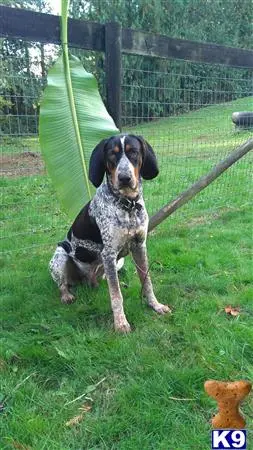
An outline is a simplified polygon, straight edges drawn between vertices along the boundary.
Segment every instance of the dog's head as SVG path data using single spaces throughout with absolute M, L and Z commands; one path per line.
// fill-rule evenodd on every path
M 118 135 L 102 141 L 97 145 L 93 151 L 90 159 L 89 174 L 89 179 L 96 188 L 102 183 L 105 172 L 107 175 L 108 181 L 114 190 L 122 195 L 133 198 L 137 196 L 139 191 L 139 183 L 142 176 L 145 180 L 155 178 L 158 174 L 158 167 L 156 157 L 152 148 L 141 136 L 129 135 Z

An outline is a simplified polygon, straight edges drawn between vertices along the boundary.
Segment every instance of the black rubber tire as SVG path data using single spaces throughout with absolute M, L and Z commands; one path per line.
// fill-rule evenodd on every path
M 234 124 L 238 127 L 243 128 L 253 128 L 253 112 L 234 112 L 232 115 L 232 120 Z

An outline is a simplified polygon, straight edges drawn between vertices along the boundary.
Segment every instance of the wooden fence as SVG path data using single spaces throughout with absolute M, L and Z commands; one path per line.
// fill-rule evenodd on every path
M 253 68 L 253 51 L 244 49 L 234 48 L 208 43 L 202 43 L 163 36 L 130 29 L 122 28 L 120 24 L 113 22 L 102 24 L 81 20 L 69 19 L 69 46 L 81 49 L 105 52 L 105 67 L 107 107 L 117 126 L 121 129 L 121 90 L 122 54 L 131 54 L 171 59 L 177 59 L 202 63 L 219 64 L 232 67 L 247 68 Z M 13 38 L 44 43 L 60 44 L 60 17 L 21 9 L 17 9 L 4 6 L 0 6 L 0 37 L 7 38 Z

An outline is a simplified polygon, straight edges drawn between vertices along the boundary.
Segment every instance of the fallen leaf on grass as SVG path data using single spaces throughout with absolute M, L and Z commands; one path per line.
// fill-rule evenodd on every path
M 83 404 L 79 409 L 81 412 L 82 413 L 74 417 L 65 423 L 65 426 L 69 427 L 77 425 L 84 419 L 84 415 L 91 410 L 91 405 L 85 404 Z
M 84 404 L 79 408 L 82 413 L 83 414 L 90 411 L 92 408 L 92 406 L 87 404 Z
M 233 307 L 230 305 L 229 305 L 224 308 L 224 309 L 226 313 L 226 314 L 234 316 L 238 316 L 240 313 L 240 307 Z
M 83 414 L 79 414 L 81 415 L 78 415 L 74 417 L 68 421 L 67 421 L 65 425 L 68 427 L 74 426 L 80 423 L 83 419 Z

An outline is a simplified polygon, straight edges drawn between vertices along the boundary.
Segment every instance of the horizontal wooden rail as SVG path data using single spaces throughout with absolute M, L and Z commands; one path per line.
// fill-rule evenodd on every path
M 19 9 L 2 6 L 0 5 L 0 37 L 16 38 L 24 40 L 45 43 L 60 44 L 60 20 L 59 16 L 35 12 L 23 9 Z M 73 19 L 69 19 L 68 29 L 69 37 L 69 45 L 72 47 L 105 52 L 105 29 L 104 25 L 97 23 Z
M 161 57 L 162 58 L 173 58 L 186 60 L 190 61 L 214 64 L 220 64 L 235 67 L 244 67 L 253 68 L 253 51 L 243 49 L 228 47 L 220 45 L 208 43 L 203 43 L 192 41 L 167 37 L 167 36 L 151 34 L 136 30 L 128 29 L 122 29 L 122 48 L 125 53 L 129 53 L 141 55 Z
M 245 49 L 233 48 L 214 44 L 197 42 L 167 37 L 130 29 L 122 29 L 122 44 L 121 48 L 123 53 L 164 58 L 173 58 L 205 63 L 216 64 L 220 64 L 233 67 L 253 68 L 253 51 Z M 0 36 L 5 37 L 14 38 L 45 43 L 60 44 L 60 25 L 59 16 L 35 12 L 27 10 L 0 6 Z M 89 50 L 100 51 L 105 52 L 105 26 L 98 23 L 80 20 L 69 19 L 69 46 Z

